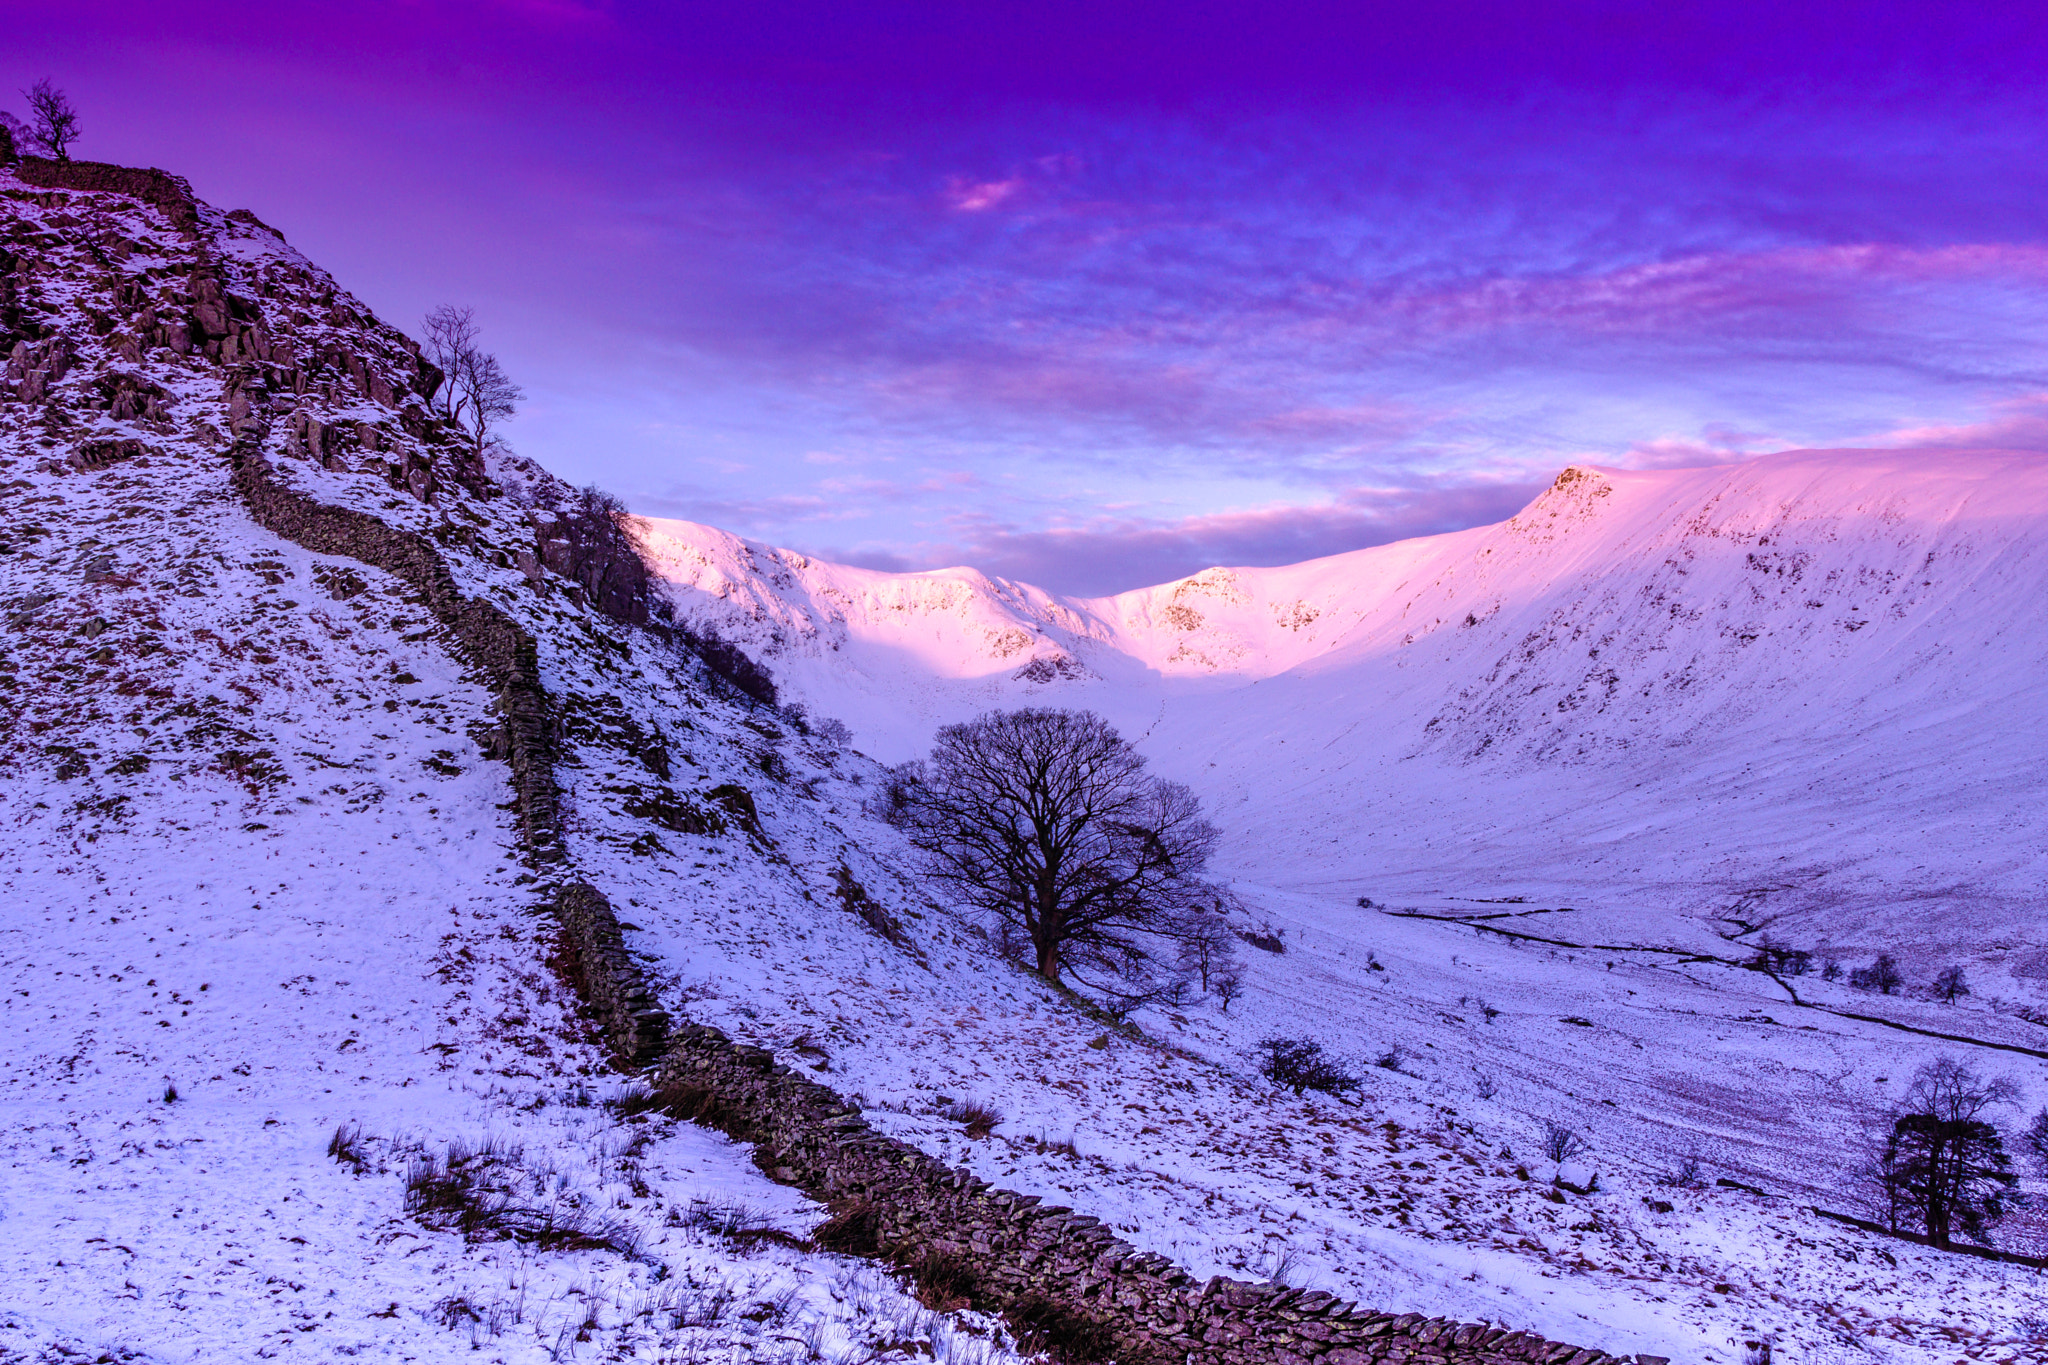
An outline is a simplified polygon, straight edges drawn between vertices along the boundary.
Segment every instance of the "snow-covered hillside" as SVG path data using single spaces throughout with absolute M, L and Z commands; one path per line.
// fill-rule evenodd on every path
M 1780 766 L 1838 757 L 1855 810 L 1908 809 L 1868 774 L 1944 742 L 2015 773 L 2029 751 L 2024 616 L 2002 637 L 1980 603 L 2022 601 L 2030 524 L 2013 474 L 1987 530 L 1960 511 L 1944 529 L 1864 514 L 1906 483 L 1864 456 L 1655 477 L 1575 473 L 1516 523 L 1282 570 L 1223 572 L 1103 602 L 1068 602 L 970 574 L 868 575 L 670 523 L 655 539 L 687 614 L 765 649 L 784 686 L 884 758 L 914 753 L 940 721 L 1025 698 L 1104 709 L 1205 794 L 1230 836 L 1226 861 L 1274 952 L 1246 948 L 1248 993 L 1107 1025 L 997 955 L 983 930 L 911 879 L 899 833 L 866 813 L 883 771 L 795 713 L 749 703 L 672 634 L 607 617 L 561 559 L 569 490 L 518 461 L 475 469 L 436 434 L 413 347 L 264 225 L 123 172 L 67 189 L 0 172 L 0 322 L 13 338 L 0 406 L 6 731 L 1 756 L 0 1360 L 691 1359 L 1004 1362 L 1013 1344 L 985 1318 L 927 1311 L 876 1269 L 801 1244 L 822 1210 L 766 1179 L 734 1143 L 602 1100 L 624 1092 L 566 987 L 548 899 L 572 877 L 603 891 L 671 1015 L 717 1025 L 858 1100 L 871 1123 L 1000 1183 L 1070 1205 L 1199 1274 L 1281 1274 L 1376 1306 L 1500 1323 L 1591 1347 L 1734 1365 L 1769 1341 L 1796 1361 L 2021 1359 L 2048 1312 L 2035 1272 L 1868 1236 L 1806 1210 L 1843 1201 L 1856 1131 L 1920 1060 L 1959 1047 L 2041 1100 L 2038 1027 L 1990 1003 L 2040 999 L 2037 977 L 1995 975 L 2028 926 L 1974 948 L 1980 995 L 1953 1006 L 1770 978 L 1732 966 L 1756 935 L 1701 911 L 1768 917 L 1779 892 L 1704 879 L 1686 837 L 1779 854 L 1812 839 L 1794 798 L 1705 803 L 1746 744 L 1781 735 Z M 259 461 L 281 492 L 385 528 L 440 564 L 463 601 L 525 631 L 548 705 L 561 847 L 522 846 L 500 696 L 417 582 L 262 530 L 238 476 Z M 1800 911 L 1879 943 L 1902 924 L 1885 906 L 1814 891 L 1894 876 L 1901 849 L 1937 869 L 1974 922 L 1930 901 L 1922 922 L 1993 925 L 2022 854 L 1962 879 L 1963 854 L 1913 828 L 1806 885 Z M 406 1194 L 459 1141 L 544 1240 L 452 1226 Z M 1372 1077 L 1355 1102 L 1304 1101 L 1257 1080 L 1245 1056 L 1268 1033 L 1320 1036 Z M 1566 1195 L 1536 1155 L 1546 1120 L 1590 1136 L 1600 1190 Z M 1688 520 L 1754 484 L 1793 504 L 1733 539 Z M 1947 555 L 1883 596 L 1826 585 L 1851 562 L 1919 564 L 1938 541 Z M 1580 653 L 1621 679 L 1557 730 Z M 1945 768 L 1922 777 L 1965 831 L 1990 808 Z M 1883 727 L 1917 696 L 1930 736 L 1902 752 Z M 2005 662 L 1910 664 L 1944 635 Z M 946 1116 L 960 1100 L 1001 1111 L 984 1137 Z M 1702 625 L 1734 614 L 1764 627 L 1748 642 Z M 1718 686 L 1729 660 L 1755 659 L 1747 692 Z M 1658 708 L 1634 689 L 1695 677 Z M 2003 476 L 1959 460 L 1950 489 Z M 1828 1009 L 2021 1050 L 1941 1040 Z M 1424 915 L 1482 916 L 1511 939 Z M 1831 696 L 1827 723 L 1782 723 Z
M 1195 786 L 1225 831 L 1223 862 L 1239 893 L 1290 945 L 1282 959 L 1253 954 L 1259 988 L 1238 1021 L 1213 1018 L 1219 1060 L 1268 1031 L 1319 1036 L 1363 1059 L 1399 1054 L 1416 1087 L 1469 1114 L 1498 1106 L 1592 1128 L 1605 1150 L 1668 1169 L 1691 1152 L 1716 1169 L 1832 1207 L 1849 1203 L 1860 1130 L 1920 1063 L 1956 1053 L 2048 1100 L 2041 1061 L 2048 927 L 2039 912 L 2048 791 L 2048 633 L 2039 622 L 2048 550 L 2048 468 L 2001 452 L 1797 452 L 1724 468 L 1639 473 L 1573 468 L 1511 522 L 1277 569 L 1221 569 L 1111 599 L 1067 600 L 963 570 L 894 576 L 821 563 L 678 522 L 654 523 L 656 554 L 685 613 L 763 651 L 783 686 L 817 715 L 844 718 L 861 747 L 891 761 L 921 752 L 935 727 L 993 705 L 1083 705 L 1115 718 L 1164 771 Z M 1893 951 L 1921 987 L 1943 965 L 1963 965 L 1977 993 L 1953 1005 L 1738 969 L 1765 937 L 1853 966 Z
M 1828 937 L 1849 952 L 1881 940 L 1961 952 L 2012 939 L 2047 947 L 2031 917 L 2048 864 L 2048 637 L 2037 607 L 2048 592 L 2048 465 L 2034 456 L 1979 452 L 1836 451 L 1780 454 L 1737 466 L 1642 473 L 1573 467 L 1508 523 L 1272 569 L 1220 569 L 1108 599 L 1068 600 L 962 569 L 897 576 L 820 563 L 681 522 L 653 523 L 657 557 L 684 611 L 764 650 L 783 685 L 818 713 L 844 718 L 862 749 L 891 761 L 923 751 L 933 726 L 999 703 L 1085 705 L 1111 715 L 1222 814 L 1240 874 L 1303 891 L 1639 899 L 1710 913 L 1742 900 L 1746 919 L 1789 914 L 1784 931 Z

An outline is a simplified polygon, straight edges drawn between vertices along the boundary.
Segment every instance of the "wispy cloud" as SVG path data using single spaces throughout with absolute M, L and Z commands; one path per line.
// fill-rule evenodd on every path
M 1179 578 L 1213 565 L 1278 565 L 1507 518 L 1541 490 L 1542 483 L 1445 483 L 1406 487 L 1354 488 L 1322 504 L 1245 509 L 1163 520 L 1132 516 L 1098 516 L 1054 528 L 1030 528 L 988 517 L 960 516 L 951 540 L 896 548 L 818 546 L 813 551 L 824 557 L 895 571 L 969 564 L 993 575 L 1021 580 L 1069 595 L 1096 596 Z

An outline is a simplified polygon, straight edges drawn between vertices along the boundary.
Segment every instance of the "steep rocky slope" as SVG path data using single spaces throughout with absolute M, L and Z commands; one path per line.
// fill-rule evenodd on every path
M 1113 1029 L 998 958 L 981 930 L 907 881 L 898 836 L 864 814 L 877 764 L 724 684 L 647 606 L 572 492 L 524 462 L 466 463 L 422 401 L 435 380 L 410 344 L 250 215 L 220 213 L 162 174 L 28 162 L 0 174 L 5 389 L 0 394 L 0 585 L 7 611 L 0 970 L 6 978 L 0 1359 L 441 1358 L 682 1358 L 1007 1360 L 1011 1343 L 987 1318 L 929 1312 L 869 1265 L 793 1244 L 825 1210 L 761 1175 L 742 1146 L 637 1109 L 605 1043 L 650 1058 L 668 1022 L 714 1024 L 850 1098 L 874 1128 L 1024 1193 L 1074 1207 L 1195 1275 L 1291 1276 L 1324 1296 L 1239 1293 L 1296 1315 L 1330 1295 L 1684 1360 L 1739 1361 L 1767 1337 L 1800 1359 L 2006 1357 L 2044 1309 L 2029 1270 L 1888 1244 L 1801 1211 L 1840 1173 L 1821 1151 L 1787 1157 L 1756 1130 L 1781 1118 L 1807 1149 L 1841 1143 L 1853 1096 L 1749 1123 L 1706 1086 L 1703 1048 L 1758 1068 L 1780 1040 L 1755 1014 L 1755 976 L 1631 958 L 1608 970 L 1462 939 L 1446 961 L 1437 921 L 1333 918 L 1330 895 L 1247 881 L 1248 898 L 1288 934 L 1285 954 L 1251 954 L 1252 992 L 1226 1015 L 1210 1001 Z M 1008 680 L 989 695 L 1091 696 L 1159 718 L 1158 697 L 1110 683 L 1174 668 L 1214 690 L 1217 670 L 1174 651 L 1227 615 L 1229 578 L 1123 609 L 968 583 Z M 1385 1027 L 1431 1059 L 1377 1070 L 1356 1104 L 1304 1103 L 1251 1077 L 1243 1054 L 1262 1031 L 1335 1029 L 1360 1051 Z M 1599 1128 L 1602 1191 L 1566 1197 L 1534 1155 L 1547 1117 Z M 507 1206 L 468 1230 L 407 1195 L 454 1161 Z M 1704 1144 L 1711 1171 L 1772 1174 L 1772 1197 L 1656 1181 L 1685 1144 Z M 1827 1032 L 1780 1070 L 1799 1078 L 1870 1055 L 1861 1035 Z M 1143 616 L 1166 660 L 1129 666 L 1111 645 Z M 592 941 L 580 886 L 619 911 L 621 944 Z M 1636 986 L 1669 1015 L 1642 1048 L 1628 1028 Z M 969 1098 L 1005 1115 L 982 1137 L 946 1117 Z M 730 581 L 788 603 L 765 564 Z M 1404 1318 L 1386 1339 L 1421 1344 L 1437 1330 Z M 1161 764 L 1198 767 L 1194 743 L 1159 749 Z M 1308 1353 L 1291 1326 L 1260 1349 Z M 1501 1020 L 1464 1002 L 1485 982 Z M 1482 1098 L 1470 1062 L 1501 1073 Z

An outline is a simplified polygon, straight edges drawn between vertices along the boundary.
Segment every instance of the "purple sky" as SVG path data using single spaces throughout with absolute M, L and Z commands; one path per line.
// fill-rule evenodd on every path
M 51 74 L 83 111 L 80 155 L 181 171 L 213 202 L 252 209 L 402 327 L 439 301 L 471 302 L 530 402 L 511 430 L 515 445 L 569 477 L 606 484 L 642 512 L 703 520 L 822 555 L 892 568 L 965 562 L 1067 591 L 1107 592 L 1225 563 L 1276 563 L 1504 517 L 1564 463 L 1695 464 L 1788 446 L 1981 440 L 2048 449 L 2048 11 L 2024 4 L 1324 3 L 737 4 L 419 3 L 250 6 L 12 0 L 0 12 L 0 91 Z

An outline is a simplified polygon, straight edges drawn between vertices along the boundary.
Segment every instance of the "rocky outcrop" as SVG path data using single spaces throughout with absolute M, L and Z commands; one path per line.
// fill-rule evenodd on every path
M 13 169 L 17 178 L 26 184 L 39 187 L 122 194 L 156 205 L 174 227 L 189 237 L 196 235 L 199 220 L 195 198 L 187 181 L 156 168 L 132 168 L 90 161 L 61 161 L 33 156 L 20 156 Z

